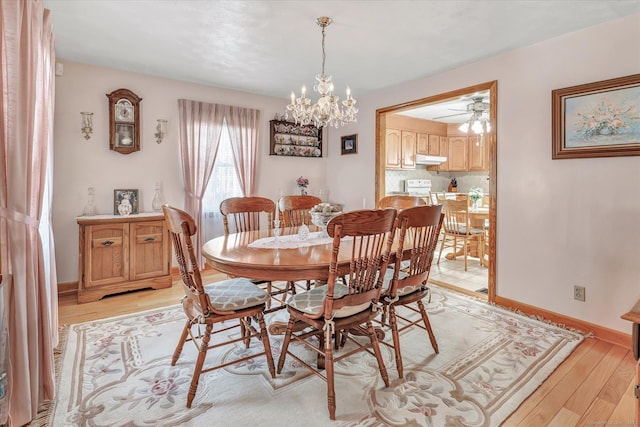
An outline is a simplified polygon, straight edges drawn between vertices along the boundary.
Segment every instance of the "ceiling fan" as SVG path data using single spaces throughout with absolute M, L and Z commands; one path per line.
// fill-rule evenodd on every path
M 450 109 L 452 111 L 461 111 L 463 112 L 442 116 L 433 118 L 434 121 L 439 119 L 461 115 L 472 113 L 474 115 L 478 118 L 485 112 L 489 110 L 490 104 L 484 101 L 484 97 L 472 97 L 473 102 L 467 105 L 466 110 Z

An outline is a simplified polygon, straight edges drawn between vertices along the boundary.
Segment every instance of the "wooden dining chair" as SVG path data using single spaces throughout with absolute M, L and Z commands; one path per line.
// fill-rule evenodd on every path
M 380 210 L 361 210 L 344 213 L 333 218 L 328 224 L 327 232 L 334 239 L 327 284 L 292 296 L 287 303 L 289 319 L 278 364 L 278 374 L 282 371 L 286 357 L 290 357 L 327 381 L 327 401 L 330 418 L 335 420 L 336 404 L 334 369 L 335 363 L 359 351 L 373 349 L 383 381 L 388 388 L 389 384 L 388 375 L 381 356 L 378 340 L 372 321 L 378 314 L 378 303 L 382 282 L 388 263 L 395 230 L 394 225 L 396 214 L 394 209 Z M 325 374 L 321 372 L 319 367 L 313 367 L 288 349 L 292 340 L 311 348 L 324 359 Z M 362 343 L 348 335 L 349 341 L 355 344 L 355 348 L 344 349 L 342 354 L 333 353 L 333 342 L 337 335 L 347 330 L 355 330 L 369 338 L 369 343 Z
M 223 220 L 225 235 L 229 235 L 231 231 L 235 233 L 242 232 L 260 230 L 262 225 L 266 225 L 269 229 L 273 228 L 273 223 L 275 211 L 275 204 L 271 199 L 255 196 L 248 197 L 234 197 L 223 200 L 220 205 L 220 210 Z M 291 285 L 289 281 L 283 285 L 274 285 L 272 281 L 262 280 L 251 280 L 255 285 L 264 285 L 268 294 L 275 300 L 277 296 L 286 294 L 290 292 L 295 293 L 295 285 Z M 273 311 L 277 309 L 286 308 L 281 304 L 272 309 L 271 306 L 271 299 L 267 302 L 268 311 Z
M 467 272 L 467 260 L 469 249 L 469 244 L 473 242 L 477 244 L 481 263 L 482 264 L 484 245 L 484 229 L 472 227 L 470 223 L 469 204 L 467 199 L 457 200 L 446 198 L 440 201 L 442 205 L 442 211 L 445 215 L 442 229 L 443 233 L 442 240 L 437 262 L 438 265 L 444 249 L 449 247 L 453 249 L 453 259 L 456 259 L 458 250 L 462 250 L 464 258 L 464 268 Z
M 281 197 L 278 201 L 278 205 L 281 217 L 282 225 L 284 227 L 298 227 L 304 224 L 308 226 L 311 225 L 311 220 L 310 209 L 323 202 L 321 199 L 315 196 L 307 195 L 287 195 Z M 295 293 L 295 282 L 288 282 L 287 287 Z M 306 280 L 306 289 L 309 290 L 311 286 L 311 280 Z
M 315 196 L 307 195 L 287 195 L 281 197 L 278 201 L 278 206 L 281 213 L 282 227 L 294 227 L 302 225 L 302 224 L 311 225 L 311 217 L 309 213 L 310 209 L 323 202 L 321 199 Z
M 381 343 L 394 349 L 398 376 L 403 379 L 403 364 L 402 359 L 400 333 L 414 326 L 419 327 L 427 331 L 431 345 L 435 353 L 439 353 L 437 342 L 434 334 L 422 299 L 431 295 L 427 282 L 444 217 L 441 205 L 411 207 L 399 212 L 396 220 L 397 248 L 395 260 L 395 268 L 387 270 L 380 301 L 384 308 L 381 323 L 392 330 L 392 343 L 381 341 Z M 396 310 L 397 306 L 403 306 L 421 316 L 411 319 Z M 408 266 L 403 269 L 399 269 L 405 253 L 409 253 Z M 403 323 L 399 327 L 398 320 Z
M 267 229 L 273 228 L 273 224 L 275 208 L 275 204 L 272 200 L 262 197 L 253 196 L 251 197 L 234 197 L 223 200 L 220 205 L 220 211 L 222 215 L 225 234 L 235 233 L 249 231 L 260 230 L 262 224 L 266 224 Z M 266 221 L 262 218 L 266 216 Z
M 378 202 L 378 208 L 382 209 L 389 208 L 393 208 L 397 210 L 400 210 L 416 206 L 423 206 L 428 205 L 422 197 L 405 195 L 392 195 L 381 198 Z
M 165 205 L 163 211 L 170 234 L 185 292 L 182 304 L 187 320 L 170 364 L 174 367 L 181 354 L 185 342 L 192 341 L 198 350 L 198 354 L 190 387 L 188 392 L 186 406 L 190 408 L 196 393 L 200 375 L 207 372 L 218 369 L 233 363 L 239 363 L 265 355 L 270 376 L 275 379 L 275 370 L 264 315 L 269 295 L 250 281 L 243 278 L 230 279 L 203 285 L 201 276 L 193 249 L 192 238 L 196 232 L 196 226 L 192 217 L 184 211 Z M 259 338 L 263 345 L 263 351 L 240 357 L 232 361 L 204 366 L 207 353 L 209 349 L 233 344 L 242 341 L 247 349 L 252 338 Z M 240 328 L 240 334 L 235 338 L 231 338 L 229 331 L 235 328 Z M 255 328 L 251 322 L 252 318 L 257 320 L 260 329 Z M 209 343 L 214 334 L 221 338 L 214 343 Z M 222 328 L 214 332 L 214 326 L 224 323 Z

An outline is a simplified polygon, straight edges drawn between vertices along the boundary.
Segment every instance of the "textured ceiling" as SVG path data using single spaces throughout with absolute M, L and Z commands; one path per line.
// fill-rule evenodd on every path
M 284 98 L 303 84 L 311 91 L 314 76 L 320 72 L 322 63 L 321 30 L 314 21 L 325 14 L 334 20 L 326 30 L 326 72 L 333 75 L 337 95 L 344 97 L 345 86 L 349 84 L 355 98 L 398 83 L 430 75 L 506 51 L 627 15 L 640 12 L 640 0 L 594 1 L 587 0 L 575 1 L 545 0 L 505 1 L 301 1 L 91 0 L 44 0 L 45 5 L 52 13 L 57 58 Z

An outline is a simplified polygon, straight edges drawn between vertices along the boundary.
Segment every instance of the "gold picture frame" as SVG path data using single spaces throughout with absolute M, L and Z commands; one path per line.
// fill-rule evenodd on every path
M 631 156 L 640 155 L 640 74 L 553 90 L 552 93 L 552 159 L 560 159 L 602 157 Z

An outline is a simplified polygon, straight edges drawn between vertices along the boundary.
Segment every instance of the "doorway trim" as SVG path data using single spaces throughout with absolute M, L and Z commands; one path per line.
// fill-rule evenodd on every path
M 412 109 L 427 104 L 437 103 L 477 92 L 489 90 L 490 104 L 489 115 L 492 131 L 486 135 L 485 141 L 489 142 L 489 206 L 490 210 L 489 221 L 489 256 L 488 279 L 488 302 L 494 302 L 496 295 L 496 254 L 497 220 L 497 80 L 495 80 L 435 95 L 382 108 L 376 110 L 376 160 L 375 173 L 376 177 L 375 188 L 376 201 L 385 196 L 385 164 L 384 145 L 386 125 L 386 115 Z

